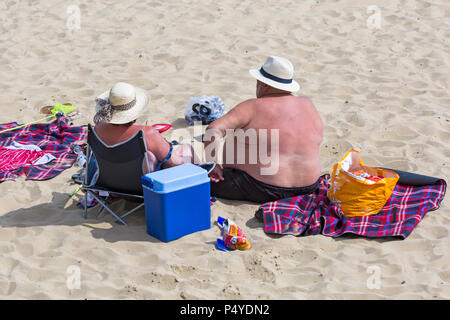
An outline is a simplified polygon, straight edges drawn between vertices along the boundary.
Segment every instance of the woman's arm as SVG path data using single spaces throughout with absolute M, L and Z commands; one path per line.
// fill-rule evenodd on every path
M 146 127 L 144 131 L 147 147 L 148 150 L 153 153 L 159 162 L 162 162 L 168 155 L 171 149 L 170 145 L 161 135 L 158 131 L 150 127 Z M 176 166 L 185 163 L 178 153 L 172 151 L 171 156 L 165 163 L 163 166 L 165 168 Z

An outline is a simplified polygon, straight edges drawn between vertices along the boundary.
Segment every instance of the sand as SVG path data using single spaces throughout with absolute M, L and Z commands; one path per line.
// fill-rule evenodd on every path
M 332 165 L 352 147 L 360 150 L 366 165 L 379 165 L 450 179 L 449 45 L 450 7 L 447 1 L 242 1 L 106 1 L 17 1 L 2 0 L 0 6 L 0 123 L 33 121 L 40 118 L 39 108 L 57 101 L 75 103 L 86 117 L 74 121 L 78 126 L 92 120 L 94 98 L 118 81 L 125 81 L 149 90 L 152 98 L 151 107 L 138 122 L 171 123 L 177 129 L 187 128 L 182 117 L 190 95 L 219 95 L 229 110 L 239 102 L 254 96 L 256 82 L 248 75 L 248 69 L 260 66 L 268 55 L 281 55 L 291 60 L 296 68 L 296 79 L 303 88 L 299 94 L 311 97 L 325 123 L 324 138 L 321 149 L 322 172 L 329 172 Z M 450 210 L 448 196 L 438 211 L 430 212 L 406 240 L 373 239 L 351 236 L 332 238 L 318 235 L 306 237 L 275 237 L 266 235 L 254 215 L 257 205 L 244 202 L 219 200 L 212 207 L 212 220 L 220 215 L 235 220 L 248 236 L 253 247 L 250 251 L 225 253 L 215 249 L 215 240 L 221 233 L 216 226 L 169 243 L 162 243 L 146 234 L 144 209 L 128 217 L 129 227 L 114 224 L 109 214 L 96 219 L 95 209 L 85 221 L 76 205 L 81 193 L 69 201 L 68 196 L 75 188 L 70 176 L 80 169 L 73 167 L 50 181 L 9 181 L 0 184 L 0 299 L 410 299 L 450 299 Z M 376 11 L 367 8 L 375 3 L 381 15 L 380 28 L 376 29 Z M 81 12 L 80 29 L 72 28 L 77 7 Z M 120 200 L 113 208 L 127 208 L 131 205 Z

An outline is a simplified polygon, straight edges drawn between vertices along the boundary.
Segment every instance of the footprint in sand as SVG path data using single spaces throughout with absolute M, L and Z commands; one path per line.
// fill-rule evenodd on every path
M 366 125 L 366 121 L 363 117 L 361 112 L 352 112 L 346 115 L 345 116 L 345 120 L 351 124 L 355 125 L 359 127 L 363 127 Z
M 412 163 L 408 160 L 392 160 L 390 161 L 388 160 L 383 163 L 383 167 L 401 170 L 402 171 L 409 171 L 413 172 L 417 169 L 417 165 L 416 165 Z
M 7 257 L 3 257 L 2 259 L 2 263 L 0 265 L 0 274 L 4 276 L 9 276 L 16 267 L 17 266 L 19 265 L 19 261 L 16 259 L 11 258 Z
M 373 141 L 372 143 L 377 149 L 386 148 L 401 148 L 405 146 L 406 144 L 405 142 L 401 141 L 385 140 L 381 140 L 383 141 Z
M 74 81 L 64 81 L 59 83 L 62 85 L 60 86 L 65 87 L 71 89 L 79 89 L 84 87 L 86 83 Z
M 446 227 L 440 226 L 434 226 L 426 228 L 421 229 L 421 230 L 420 234 L 426 238 L 426 239 L 435 240 L 443 239 L 447 237 L 448 235 L 448 230 Z
M 196 274 L 197 272 L 197 268 L 193 266 L 175 265 L 170 265 L 170 267 L 174 272 L 176 274 L 182 277 L 190 277 Z
M 21 244 L 17 244 L 16 247 L 17 252 L 23 257 L 27 257 L 32 256 L 34 252 L 34 248 L 32 244 L 29 244 L 23 243 Z
M 444 281 L 448 283 L 450 282 L 450 270 L 446 271 L 440 272 L 438 274 L 440 278 Z
M 384 112 L 382 116 L 382 120 L 386 123 L 386 122 L 391 121 L 397 118 L 397 114 L 390 112 Z
M 0 254 L 5 255 L 14 251 L 15 251 L 15 245 L 10 243 L 0 243 Z
M 419 133 L 406 126 L 401 125 L 393 128 L 390 128 L 383 133 L 381 136 L 387 140 L 398 140 L 403 141 L 412 140 L 418 137 Z
M 0 241 L 8 243 L 9 242 L 13 240 L 17 239 L 17 234 L 14 230 L 6 228 L 0 228 Z
M 324 280 L 324 275 L 320 271 L 310 272 L 306 272 L 298 268 L 290 270 L 285 270 L 286 272 L 282 274 L 276 274 L 276 280 L 277 286 L 281 287 L 288 286 L 288 287 L 295 286 L 298 288 L 298 286 L 304 287 L 305 286 L 309 286 Z
M 353 148 L 352 144 L 347 141 L 343 140 L 327 140 L 322 143 L 322 144 L 320 148 L 320 157 L 323 159 L 332 159 L 334 160 L 345 155 L 345 153 Z
M 263 260 L 260 256 L 252 255 L 254 256 L 245 257 L 244 259 L 244 263 L 246 267 L 247 273 L 253 278 L 258 279 L 264 281 L 274 281 L 275 279 L 275 274 L 270 270 L 263 265 Z
M 0 281 L 0 295 L 3 296 L 9 296 L 12 294 L 13 294 L 17 287 L 16 282 L 6 281 Z
M 39 269 L 35 269 L 31 268 L 27 273 L 27 279 L 33 282 L 38 282 L 46 280 L 54 274 L 55 273 L 47 272 L 47 270 Z

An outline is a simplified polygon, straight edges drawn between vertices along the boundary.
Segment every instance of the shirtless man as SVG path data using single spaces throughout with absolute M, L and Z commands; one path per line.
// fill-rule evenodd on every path
M 245 133 L 245 140 L 237 134 L 226 136 L 223 155 L 223 167 L 217 165 L 210 175 L 211 181 L 211 194 L 220 198 L 251 201 L 262 203 L 313 192 L 317 189 L 320 169 L 319 149 L 323 135 L 322 121 L 314 105 L 308 98 L 295 96 L 291 94 L 299 89 L 298 83 L 293 80 L 293 66 L 286 58 L 270 56 L 260 70 L 250 70 L 250 74 L 257 79 L 256 92 L 256 99 L 250 99 L 239 104 L 228 113 L 208 126 L 205 136 L 205 148 L 207 159 L 209 155 L 208 151 L 218 147 L 218 141 L 228 133 L 233 132 Z M 261 158 L 261 149 L 258 153 L 257 161 L 249 161 L 256 149 L 255 145 L 260 149 L 265 143 L 269 160 Z M 217 157 L 218 153 L 213 151 L 210 158 Z M 239 152 L 245 152 L 245 161 L 240 161 L 243 155 Z M 234 144 L 234 148 L 226 147 L 230 143 Z M 230 151 L 235 152 L 232 156 L 226 154 Z M 214 148 L 209 145 L 214 143 Z
M 119 82 L 114 85 L 111 89 L 96 98 L 96 114 L 94 118 L 95 125 L 94 129 L 99 138 L 106 144 L 110 146 L 126 141 L 132 137 L 139 129 L 143 131 L 145 138 L 149 163 L 149 169 L 143 163 L 143 170 L 145 173 L 182 164 L 189 162 L 193 162 L 193 150 L 191 145 L 183 145 L 173 148 L 171 144 L 166 141 L 157 130 L 149 126 L 137 125 L 135 123 L 137 118 L 139 117 L 150 102 L 150 97 L 147 91 L 133 86 L 127 83 Z M 88 180 L 90 180 L 96 167 L 95 161 L 88 166 Z

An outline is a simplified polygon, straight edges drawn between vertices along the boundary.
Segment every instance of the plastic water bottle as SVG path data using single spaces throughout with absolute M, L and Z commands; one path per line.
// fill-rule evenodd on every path
M 72 147 L 72 151 L 77 154 L 77 163 L 79 167 L 84 167 L 85 163 L 86 163 L 87 159 L 82 150 L 80 146 L 79 145 L 75 145 Z

